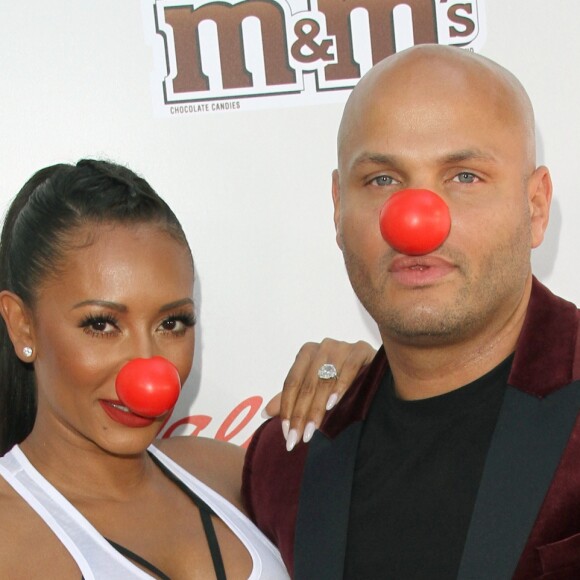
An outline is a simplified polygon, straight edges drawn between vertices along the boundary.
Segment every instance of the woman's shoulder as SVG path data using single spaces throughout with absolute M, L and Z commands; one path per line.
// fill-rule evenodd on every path
M 2 514 L 2 518 L 0 522 L 0 559 L 3 563 L 5 560 L 19 543 L 18 540 L 22 539 L 24 530 L 28 527 L 31 519 L 33 519 L 33 514 L 30 508 L 6 481 L 4 478 L 0 477 L 0 511 Z
M 52 569 L 58 578 L 79 577 L 79 572 L 78 568 L 68 552 L 50 529 L 12 487 L 8 484 L 4 478 L 0 477 L 0 511 L 2 515 L 0 522 L 0 578 L 25 577 L 22 572 L 26 571 L 26 577 L 41 577 L 46 573 L 46 562 L 50 560 Z
M 238 446 L 228 443 L 204 437 L 186 436 L 179 436 L 156 441 L 155 446 L 190 473 L 242 510 L 241 491 L 242 472 L 245 450 Z
M 26 528 L 30 521 L 40 520 L 36 514 L 28 504 L 1 475 L 0 478 L 0 513 L 2 513 L 2 517 L 0 521 L 0 548 L 6 544 L 1 539 L 8 539 L 16 533 L 22 528 Z
M 3 515 L 2 521 L 6 524 L 4 526 L 0 526 L 2 529 L 6 528 L 7 521 L 6 514 L 19 515 L 20 512 L 25 511 L 29 509 L 27 505 L 8 482 L 0 475 L 0 510 Z M 9 518 L 20 522 L 20 516 L 15 518 Z

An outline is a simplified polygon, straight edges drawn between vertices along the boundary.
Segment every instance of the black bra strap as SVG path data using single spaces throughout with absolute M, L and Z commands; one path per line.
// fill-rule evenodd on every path
M 153 454 L 149 453 L 149 455 L 165 476 L 178 486 L 199 509 L 202 523 L 208 544 L 217 580 L 227 580 L 220 548 L 211 516 L 217 514 L 200 498 L 160 462 Z M 170 580 L 172 579 L 152 564 L 137 554 L 121 545 L 116 543 L 109 539 L 105 538 L 112 547 L 127 558 L 140 565 L 147 570 L 155 574 L 160 580 Z
M 137 554 L 119 544 L 118 544 L 107 538 L 105 538 L 110 545 L 122 555 L 140 565 L 157 576 L 162 580 L 171 580 L 170 577 L 165 574 L 160 570 L 152 564 Z
M 204 530 L 210 551 L 217 580 L 226 580 L 226 575 L 220 548 L 211 516 L 211 513 L 200 507 L 200 514 Z
M 211 516 L 216 514 L 211 508 L 188 487 L 161 463 L 153 454 L 149 453 L 150 457 L 168 479 L 177 485 L 191 500 L 199 508 L 202 523 L 208 544 L 217 580 L 227 580 L 220 548 Z

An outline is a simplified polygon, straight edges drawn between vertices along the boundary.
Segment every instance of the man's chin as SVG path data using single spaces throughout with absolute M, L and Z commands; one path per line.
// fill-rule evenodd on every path
M 379 325 L 383 338 L 411 346 L 424 347 L 431 347 L 444 346 L 455 343 L 468 335 L 471 325 L 468 318 L 460 318 L 456 312 L 453 314 L 430 310 L 427 312 L 424 310 L 414 313 L 408 311 L 403 315 L 390 317 Z

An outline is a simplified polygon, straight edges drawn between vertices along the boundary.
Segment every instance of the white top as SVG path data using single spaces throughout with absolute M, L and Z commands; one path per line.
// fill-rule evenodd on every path
M 77 564 L 85 580 L 123 580 L 136 579 L 151 580 L 152 576 L 142 570 L 115 550 L 108 542 L 76 508 L 33 467 L 17 445 L 0 460 L 0 474 L 14 489 L 40 516 L 65 546 Z M 199 497 L 208 504 L 244 545 L 250 554 L 253 562 L 253 568 L 248 580 L 285 580 L 289 578 L 279 552 L 248 518 L 229 502 L 182 468 L 154 446 L 150 446 L 149 451 L 158 458 L 161 463 Z

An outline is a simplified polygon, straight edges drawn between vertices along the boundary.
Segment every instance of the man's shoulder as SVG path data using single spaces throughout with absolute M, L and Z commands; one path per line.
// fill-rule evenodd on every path
M 244 465 L 242 491 L 246 507 L 249 511 L 251 516 L 255 517 L 254 499 L 258 497 L 262 508 L 269 501 L 274 502 L 288 494 L 298 494 L 301 479 L 308 449 L 306 444 L 299 442 L 291 453 L 286 450 L 286 442 L 282 433 L 281 422 L 277 416 L 263 424 L 255 433 L 247 450 Z
M 299 442 L 291 452 L 286 451 L 286 442 L 282 433 L 280 418 L 273 418 L 261 426 L 254 435 L 246 454 L 243 476 L 242 492 L 245 506 L 254 520 L 259 522 L 261 513 L 270 511 L 266 504 L 271 504 L 272 510 L 276 509 L 275 503 L 281 501 L 285 504 L 290 504 L 293 498 L 297 500 L 307 457 L 309 445 Z M 363 369 L 343 398 L 326 416 L 320 428 L 321 434 L 332 439 L 355 421 L 364 419 L 376 391 L 388 367 L 384 351 L 381 347 L 374 360 Z
M 320 427 L 320 431 L 328 437 L 333 438 L 354 422 L 364 420 L 367 415 L 378 388 L 389 370 L 389 366 L 384 347 L 381 346 L 371 363 L 362 369 L 339 403 L 327 414 Z
M 521 330 L 509 379 L 509 384 L 529 394 L 542 398 L 580 378 L 579 313 L 576 305 L 559 297 L 554 294 L 534 278 L 532 285 L 532 290 L 524 322 Z
M 242 493 L 244 505 L 250 517 L 265 534 L 279 549 L 286 565 L 291 569 L 293 560 L 293 542 L 300 490 L 308 448 L 307 444 L 299 442 L 291 452 L 286 452 L 286 443 L 282 433 L 280 420 L 275 418 L 262 425 L 254 435 L 247 451 L 243 472 Z

